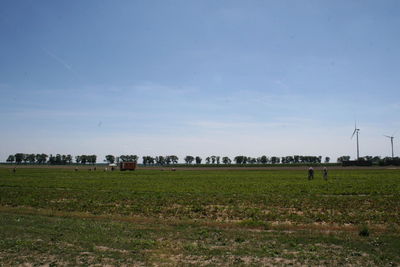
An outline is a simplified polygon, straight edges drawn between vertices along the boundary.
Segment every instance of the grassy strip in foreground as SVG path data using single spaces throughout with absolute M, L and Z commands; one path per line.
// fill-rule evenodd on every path
M 147 265 L 156 264 L 176 266 L 181 264 L 194 266 L 203 265 L 218 265 L 222 266 L 239 265 L 266 265 L 270 264 L 283 265 L 341 265 L 378 266 L 399 264 L 400 237 L 393 233 L 378 234 L 372 233 L 367 237 L 358 236 L 358 232 L 348 232 L 334 231 L 328 232 L 310 231 L 256 230 L 242 226 L 229 228 L 216 224 L 210 226 L 192 222 L 177 221 L 173 223 L 155 222 L 122 222 L 109 219 L 89 219 L 73 217 L 54 217 L 35 215 L 12 214 L 1 212 L 0 221 L 0 262 L 5 265 L 29 264 L 34 265 L 59 265 L 80 266 L 97 264 L 102 265 Z

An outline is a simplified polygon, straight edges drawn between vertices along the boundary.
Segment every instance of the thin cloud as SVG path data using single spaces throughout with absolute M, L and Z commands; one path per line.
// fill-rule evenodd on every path
M 162 85 L 154 83 L 145 83 L 143 84 L 134 85 L 132 86 L 127 88 L 127 90 L 132 89 L 139 92 L 151 93 L 164 94 L 180 94 L 178 95 L 189 94 L 194 93 L 199 91 L 195 88 L 186 86 L 172 86 Z
M 74 71 L 72 67 L 64 60 L 58 56 L 48 50 L 44 48 L 42 48 L 43 52 L 49 56 L 61 65 L 66 69 L 74 73 Z
M 263 123 L 255 122 L 234 122 L 214 121 L 194 121 L 196 122 L 191 122 L 188 124 L 195 127 L 199 127 L 205 129 L 243 129 L 266 128 L 271 128 L 284 127 L 288 125 L 288 123 L 284 122 L 272 122 L 268 123 L 262 122 Z

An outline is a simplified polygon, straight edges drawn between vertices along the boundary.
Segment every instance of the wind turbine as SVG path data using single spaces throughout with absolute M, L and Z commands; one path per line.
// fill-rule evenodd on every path
M 391 135 L 393 136 L 383 135 L 386 137 L 390 138 L 391 142 L 392 156 L 392 158 L 394 158 L 393 145 L 394 134 Z
M 353 138 L 356 133 L 357 147 L 357 161 L 359 158 L 359 140 L 358 136 L 360 129 L 357 128 L 356 123 L 355 124 L 355 128 L 353 133 L 351 137 L 351 139 Z

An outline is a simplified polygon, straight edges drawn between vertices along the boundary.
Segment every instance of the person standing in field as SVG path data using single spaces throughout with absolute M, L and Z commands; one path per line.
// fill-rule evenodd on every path
M 308 172 L 308 180 L 314 179 L 314 171 L 313 167 L 309 167 Z
M 323 176 L 324 180 L 327 180 L 328 178 L 328 171 L 326 167 L 324 167 L 323 170 Z

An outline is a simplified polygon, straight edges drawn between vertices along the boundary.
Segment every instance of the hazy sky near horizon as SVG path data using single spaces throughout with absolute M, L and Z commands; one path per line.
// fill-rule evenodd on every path
M 400 130 L 400 0 L 371 1 L 350 0 L 334 1 L 222 1 L 209 0 L 197 1 L 90 1 L 24 1 L 2 0 L 0 6 L 0 161 L 4 161 L 8 155 L 20 152 L 28 153 L 97 154 L 100 163 L 106 154 L 177 155 L 182 159 L 186 155 L 254 156 L 319 155 L 334 158 L 343 155 L 356 156 L 355 139 L 350 139 L 356 119 L 360 130 L 360 155 L 390 156 L 390 140 L 382 136 Z M 395 139 L 395 155 L 400 153 L 400 140 Z

